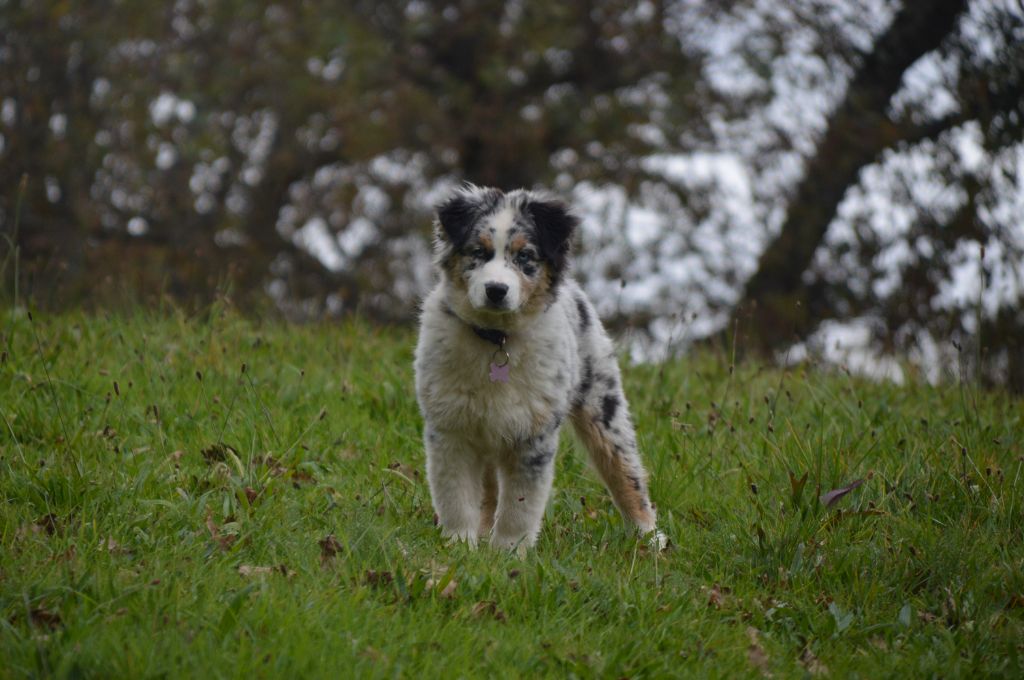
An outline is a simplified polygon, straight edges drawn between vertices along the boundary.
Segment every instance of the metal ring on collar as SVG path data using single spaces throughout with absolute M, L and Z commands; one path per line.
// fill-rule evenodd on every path
M 509 364 L 510 360 L 510 354 L 505 350 L 499 347 L 492 356 L 492 363 L 496 366 L 500 368 L 505 366 Z M 500 355 L 500 354 L 504 354 L 504 363 L 497 363 L 494 359 Z

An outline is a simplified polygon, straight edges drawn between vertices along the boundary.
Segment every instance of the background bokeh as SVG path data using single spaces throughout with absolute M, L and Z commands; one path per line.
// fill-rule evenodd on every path
M 734 332 L 740 351 L 761 351 L 792 360 L 814 355 L 898 379 L 912 369 L 933 380 L 961 370 L 988 382 L 1024 389 L 1024 311 L 1024 5 L 1018 0 L 823 1 L 735 0 L 529 2 L 516 0 L 295 2 L 201 0 L 100 2 L 0 0 L 0 262 L 4 302 L 54 308 L 172 298 L 182 305 L 203 304 L 226 291 L 236 305 L 276 309 L 295 321 L 357 313 L 381 322 L 409 322 L 431 278 L 429 255 L 431 207 L 463 180 L 506 188 L 544 186 L 570 198 L 583 218 L 576 269 L 601 312 L 638 358 L 653 358 Z

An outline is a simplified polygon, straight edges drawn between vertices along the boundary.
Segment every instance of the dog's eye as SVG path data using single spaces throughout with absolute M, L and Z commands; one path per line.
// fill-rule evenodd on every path
M 525 250 L 521 250 L 516 253 L 515 258 L 515 262 L 521 265 L 523 264 L 527 264 L 533 261 L 534 257 L 532 251 Z
M 486 249 L 482 247 L 475 247 L 469 253 L 471 257 L 478 259 L 488 259 L 488 253 Z

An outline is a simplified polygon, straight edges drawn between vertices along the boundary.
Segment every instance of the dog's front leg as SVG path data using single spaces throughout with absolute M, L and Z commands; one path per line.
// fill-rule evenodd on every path
M 425 440 L 427 476 L 434 508 L 444 536 L 466 541 L 475 547 L 478 539 L 481 522 L 481 507 L 484 496 L 483 472 L 484 466 L 478 453 L 462 439 L 441 433 L 428 427 L 425 433 Z
M 554 472 L 554 460 L 558 439 L 556 434 L 532 442 L 515 455 L 502 461 L 498 468 L 498 502 L 491 542 L 492 546 L 504 549 L 518 549 L 521 553 L 535 544 L 551 488 Z

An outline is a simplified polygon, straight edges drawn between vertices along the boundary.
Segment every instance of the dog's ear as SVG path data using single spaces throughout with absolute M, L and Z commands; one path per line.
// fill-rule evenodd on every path
M 496 189 L 481 188 L 471 185 L 467 185 L 457 191 L 437 208 L 437 217 L 442 229 L 442 234 L 451 244 L 456 249 L 460 249 L 466 242 L 472 228 L 477 220 L 492 209 L 497 204 L 501 197 L 501 192 Z
M 477 211 L 471 199 L 460 192 L 452 196 L 437 207 L 437 217 L 442 230 L 443 234 L 455 249 L 461 248 L 465 243 L 471 228 L 477 217 Z
M 557 273 L 565 267 L 570 244 L 570 239 L 580 220 L 574 215 L 566 204 L 556 198 L 531 199 L 526 206 L 526 210 L 536 227 L 538 244 L 543 257 L 551 262 Z

